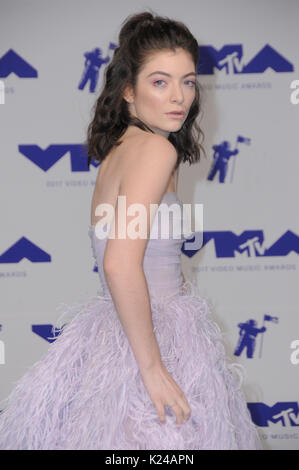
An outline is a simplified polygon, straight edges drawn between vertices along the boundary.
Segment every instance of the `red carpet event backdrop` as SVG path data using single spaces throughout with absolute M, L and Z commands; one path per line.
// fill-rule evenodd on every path
M 299 63 L 298 30 L 299 4 L 296 0 L 276 1 L 195 0 L 184 2 L 166 0 L 157 2 L 82 0 L 25 1 L 0 0 L 0 19 L 1 233 L 0 246 L 1 306 L 0 329 L 0 401 L 7 396 L 15 383 L 55 340 L 52 327 L 64 305 L 83 301 L 101 291 L 92 256 L 88 228 L 90 221 L 90 204 L 98 166 L 93 160 L 89 170 L 83 144 L 92 114 L 91 108 L 102 88 L 105 68 L 112 58 L 121 24 L 128 15 L 146 10 L 185 22 L 198 41 L 200 56 L 197 73 L 202 87 L 203 116 L 200 122 L 205 134 L 204 145 L 208 156 L 195 166 L 184 165 L 180 168 L 178 194 L 183 203 L 203 203 L 203 242 L 200 249 L 192 251 L 182 245 L 182 264 L 185 278 L 196 278 L 202 293 L 213 305 L 213 316 L 222 329 L 228 356 L 246 370 L 244 389 L 252 419 L 257 426 L 265 449 L 299 449 L 299 381 L 298 238 L 299 162 L 298 139 L 299 117 Z

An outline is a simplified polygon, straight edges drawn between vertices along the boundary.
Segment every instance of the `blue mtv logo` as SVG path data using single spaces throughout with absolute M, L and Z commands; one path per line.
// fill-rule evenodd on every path
M 292 252 L 299 254 L 299 237 L 293 232 L 288 230 L 277 240 L 270 246 L 266 247 L 264 243 L 264 235 L 262 230 L 247 230 L 238 235 L 231 231 L 207 231 L 203 233 L 203 239 L 201 249 L 212 240 L 214 241 L 215 251 L 217 258 L 235 258 L 240 255 L 244 255 L 249 258 L 262 257 L 285 256 Z M 186 242 L 184 242 L 181 250 L 186 256 L 191 257 L 195 255 L 198 250 L 188 250 L 184 248 Z M 196 233 L 193 238 L 190 237 L 189 241 L 195 241 Z
M 58 161 L 68 155 L 70 155 L 70 168 L 72 172 L 85 172 L 89 171 L 88 161 L 86 147 L 82 144 L 53 144 L 44 149 L 40 148 L 38 145 L 19 145 L 19 152 L 45 172 L 55 165 Z M 97 168 L 100 163 L 91 159 L 90 164 Z
M 276 72 L 294 72 L 294 65 L 281 54 L 268 44 L 267 44 L 246 64 L 243 58 L 243 48 L 242 44 L 228 44 L 218 50 L 212 46 L 199 46 L 199 52 L 200 60 L 199 60 L 197 73 L 201 75 L 213 75 L 216 69 L 220 70 L 224 69 L 227 75 L 240 74 L 257 73 L 259 74 L 264 73 L 267 69 L 271 69 Z
M 21 237 L 20 239 L 9 248 L 0 255 L 0 263 L 19 263 L 23 258 L 27 259 L 32 262 L 51 262 L 51 256 L 45 251 L 40 248 L 35 244 L 25 237 Z
M 12 49 L 11 49 L 3 55 L 0 59 L 0 77 L 5 78 L 9 76 L 12 72 L 16 75 L 21 78 L 37 78 L 38 74 L 37 70 L 28 62 L 24 59 Z
M 267 404 L 260 402 L 252 402 L 247 404 L 251 415 L 252 421 L 257 425 L 263 427 L 268 427 L 270 423 L 280 423 L 282 427 L 290 426 L 292 427 L 299 426 L 299 415 L 298 402 L 278 402 L 272 406 L 268 406 Z
M 33 333 L 37 334 L 39 336 L 50 343 L 53 343 L 61 333 L 64 325 L 60 328 L 56 328 L 51 324 L 36 324 L 31 327 Z

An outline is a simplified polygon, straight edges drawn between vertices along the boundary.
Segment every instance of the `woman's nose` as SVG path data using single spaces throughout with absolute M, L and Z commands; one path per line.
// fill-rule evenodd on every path
M 171 100 L 174 101 L 179 102 L 183 102 L 184 98 L 183 92 L 181 86 L 179 85 L 173 85 L 172 89 L 171 90 Z

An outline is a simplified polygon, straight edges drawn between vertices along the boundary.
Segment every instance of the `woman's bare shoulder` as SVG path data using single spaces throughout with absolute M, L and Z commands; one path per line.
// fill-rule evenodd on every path
M 152 153 L 154 159 L 156 155 L 158 159 L 162 157 L 160 156 L 164 154 L 166 159 L 168 155 L 171 157 L 177 157 L 177 153 L 176 149 L 172 143 L 168 139 L 161 135 L 157 134 L 152 134 L 145 131 L 141 131 L 140 133 L 138 132 L 128 138 L 125 146 L 122 153 L 124 157 L 134 160 L 141 157 L 143 155 L 147 156 Z
M 176 150 L 172 144 L 164 137 L 156 134 L 137 135 L 132 138 L 130 145 L 127 149 L 127 155 L 121 155 L 124 157 L 120 171 L 119 191 L 122 194 L 134 194 L 133 199 L 136 198 L 136 194 L 148 193 L 152 199 L 159 198 L 160 194 L 157 196 L 156 192 L 164 192 L 169 182 L 177 160 L 177 155 Z

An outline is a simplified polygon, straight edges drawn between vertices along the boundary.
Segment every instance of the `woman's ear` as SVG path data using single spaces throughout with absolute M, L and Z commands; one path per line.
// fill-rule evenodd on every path
M 123 95 L 123 99 L 124 99 L 129 103 L 133 103 L 134 99 L 134 96 L 133 91 L 130 85 L 127 85 L 125 88 Z

